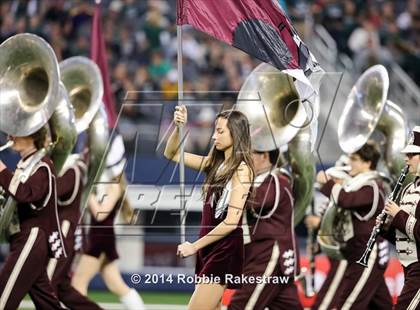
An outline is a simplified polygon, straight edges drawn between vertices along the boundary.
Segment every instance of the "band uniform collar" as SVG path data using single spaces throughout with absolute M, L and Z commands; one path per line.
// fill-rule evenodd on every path
M 38 150 L 34 150 L 34 151 L 30 153 L 20 160 L 17 165 L 17 168 L 24 168 L 28 166 L 31 161 L 30 159 L 33 157 Z

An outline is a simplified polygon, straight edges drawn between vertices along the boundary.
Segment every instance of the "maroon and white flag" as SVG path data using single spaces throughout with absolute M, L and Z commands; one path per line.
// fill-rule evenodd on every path
M 304 107 L 310 119 L 311 139 L 312 150 L 314 149 L 317 135 L 317 120 L 319 113 L 319 104 L 316 103 L 321 79 L 324 71 L 299 36 L 277 0 L 177 0 L 177 25 L 189 24 L 194 28 L 205 33 L 271 65 L 294 78 L 294 84 Z
M 279 4 L 277 0 L 177 0 L 177 25 L 189 24 L 194 28 L 210 35 L 215 38 L 239 49 L 263 61 L 292 76 L 297 80 L 295 84 L 300 95 L 307 99 L 313 95 L 314 88 L 308 78 L 313 72 L 324 72 L 299 36 Z

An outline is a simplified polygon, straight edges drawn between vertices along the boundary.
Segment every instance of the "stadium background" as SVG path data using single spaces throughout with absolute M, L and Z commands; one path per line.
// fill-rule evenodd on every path
M 102 0 L 103 28 L 109 60 L 112 89 L 116 99 L 116 110 L 120 111 L 118 130 L 123 135 L 129 163 L 126 171 L 131 183 L 129 195 L 134 207 L 139 208 L 139 225 L 133 228 L 117 225 L 121 268 L 129 284 L 131 273 L 149 274 L 156 273 L 160 274 L 193 273 L 194 259 L 178 260 L 175 255 L 176 246 L 180 239 L 178 225 L 177 174 L 172 174 L 173 165 L 165 161 L 160 143 L 169 125 L 177 94 L 175 0 Z M 389 98 L 402 107 L 408 117 L 410 127 L 420 119 L 419 105 L 420 91 L 420 4 L 417 0 L 375 1 L 348 1 L 321 0 L 317 1 L 280 1 L 304 40 L 326 71 L 335 73 L 321 86 L 321 104 L 320 127 L 324 133 L 317 143 L 318 164 L 328 167 L 340 156 L 336 134 L 338 115 L 355 80 L 369 66 L 380 63 L 386 66 L 390 74 L 391 84 Z M 191 135 L 185 148 L 190 151 L 204 154 L 208 150 L 214 117 L 220 107 L 232 105 L 243 82 L 258 62 L 242 52 L 215 40 L 184 25 L 183 42 L 184 88 L 188 99 L 195 102 L 189 113 Z M 20 32 L 32 32 L 45 38 L 53 47 L 59 61 L 75 55 L 89 56 L 91 20 L 94 1 L 60 0 L 15 0 L 0 2 L 0 41 Z M 145 285 L 135 285 L 148 304 L 186 304 L 193 285 L 160 284 Z M 194 240 L 198 232 L 200 200 L 192 198 L 188 218 L 187 239 Z M 103 302 L 117 303 L 117 298 L 107 293 L 101 280 L 98 276 L 91 284 L 91 292 L 94 299 Z M 202 178 L 192 171 L 186 170 L 187 192 L 194 187 L 196 197 Z M 306 232 L 302 224 L 297 228 L 301 253 L 305 253 Z M 400 287 L 401 276 L 396 273 L 387 283 L 397 293 Z M 16 158 L 10 153 L 0 154 L 7 163 L 16 162 Z M 7 254 L 7 246 L 1 245 L 2 260 Z M 158 211 L 154 208 L 153 201 L 159 197 Z M 318 275 L 318 284 L 323 279 L 321 266 Z M 144 193 L 144 199 L 139 199 L 138 193 Z M 328 112 L 333 116 L 327 120 Z

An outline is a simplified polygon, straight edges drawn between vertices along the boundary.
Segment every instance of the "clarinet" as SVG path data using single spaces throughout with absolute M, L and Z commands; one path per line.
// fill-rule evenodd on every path
M 369 239 L 367 243 L 367 246 L 361 258 L 356 262 L 364 267 L 368 267 L 368 260 L 377 238 L 386 220 L 387 215 L 384 210 L 378 215 L 378 220 L 374 227 L 372 231 Z M 407 164 L 402 170 L 397 182 L 392 191 L 388 196 L 388 200 L 395 201 L 398 197 L 400 191 L 409 169 Z

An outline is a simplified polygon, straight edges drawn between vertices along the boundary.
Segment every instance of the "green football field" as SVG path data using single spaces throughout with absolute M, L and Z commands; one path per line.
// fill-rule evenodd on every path
M 146 309 L 161 310 L 168 310 L 172 309 L 175 310 L 184 309 L 186 305 L 187 305 L 191 295 L 190 293 L 157 292 L 152 292 L 139 292 L 144 301 L 146 305 Z M 89 291 L 89 297 L 94 301 L 98 303 L 105 309 L 124 309 L 119 301 L 118 297 L 107 291 Z M 30 300 L 29 296 L 27 296 L 18 309 L 35 309 L 32 303 Z
M 184 293 L 162 292 L 139 292 L 141 296 L 146 304 L 165 304 L 184 305 L 188 304 L 191 294 L 189 293 Z M 118 297 L 107 291 L 89 291 L 89 297 L 96 302 L 115 303 L 119 303 Z

